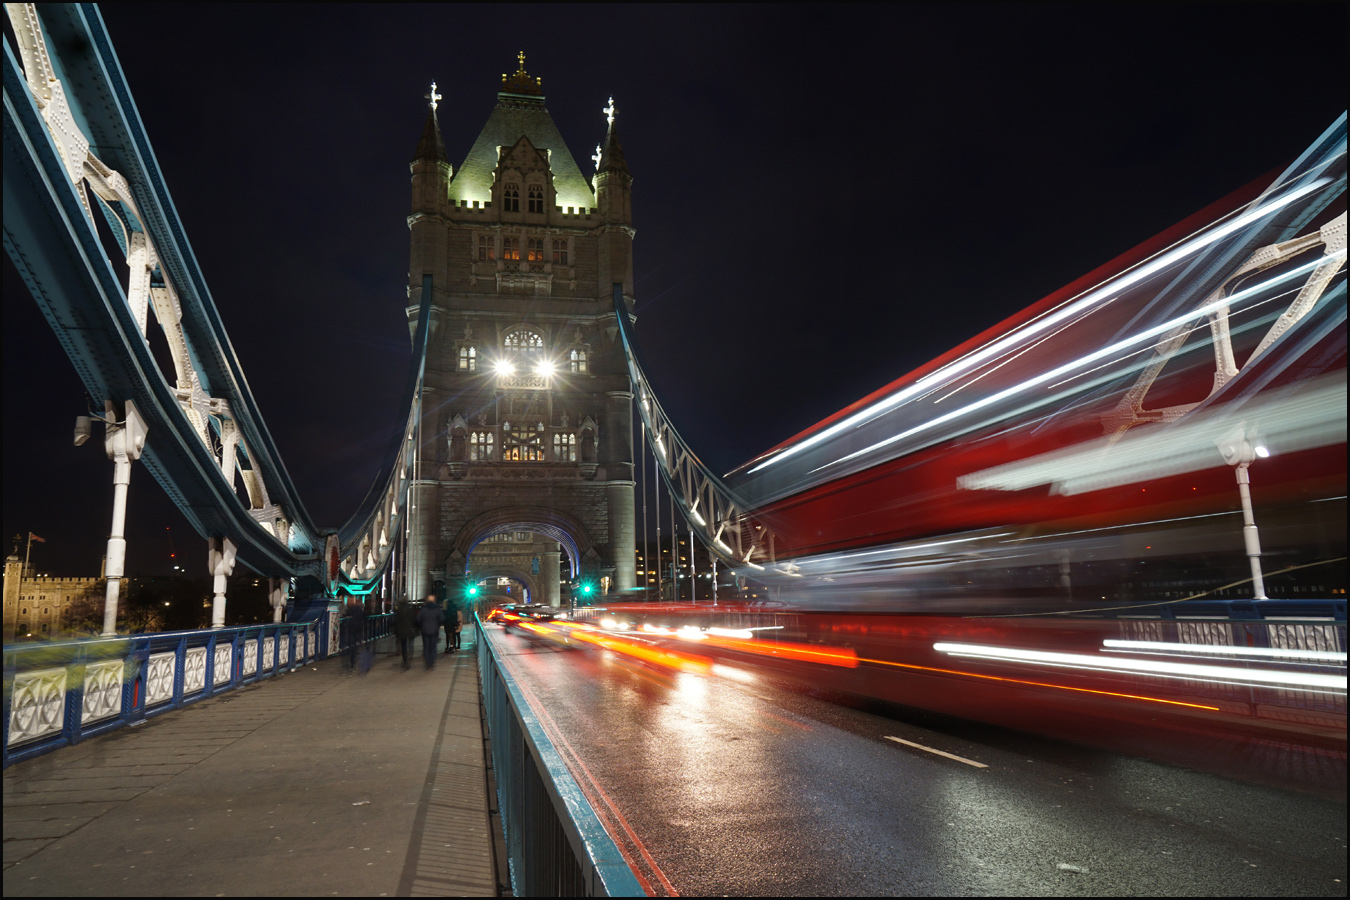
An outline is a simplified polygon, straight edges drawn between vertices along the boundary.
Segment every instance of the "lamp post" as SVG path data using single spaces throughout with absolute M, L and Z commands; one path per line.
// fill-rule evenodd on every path
M 1235 475 L 1240 495 L 1244 523 L 1243 532 L 1245 547 L 1251 570 L 1255 600 L 1267 600 L 1260 558 L 1261 554 L 1258 532 L 1254 519 L 1250 490 L 1249 466 L 1257 457 L 1264 458 L 1270 456 L 1268 448 L 1259 442 L 1254 428 L 1249 435 L 1245 422 L 1239 422 L 1233 432 L 1215 442 L 1226 463 L 1235 468 Z

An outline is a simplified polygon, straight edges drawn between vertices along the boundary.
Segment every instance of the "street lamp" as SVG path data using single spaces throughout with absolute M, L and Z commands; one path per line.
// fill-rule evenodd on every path
M 1257 527 L 1254 520 L 1250 490 L 1249 465 L 1257 458 L 1268 458 L 1271 452 L 1258 438 L 1255 428 L 1248 434 L 1245 422 L 1239 422 L 1233 432 L 1215 442 L 1226 463 L 1235 467 L 1235 475 L 1240 495 L 1244 523 L 1243 532 L 1246 551 L 1251 569 L 1255 600 L 1267 600 L 1260 560 L 1261 552 Z

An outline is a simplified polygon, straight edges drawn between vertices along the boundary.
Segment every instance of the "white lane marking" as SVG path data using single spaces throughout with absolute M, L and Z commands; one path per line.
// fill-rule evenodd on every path
M 987 768 L 987 765 L 979 762 L 968 759 L 940 750 L 929 747 L 893 736 L 884 736 L 889 740 L 945 757 L 978 768 Z

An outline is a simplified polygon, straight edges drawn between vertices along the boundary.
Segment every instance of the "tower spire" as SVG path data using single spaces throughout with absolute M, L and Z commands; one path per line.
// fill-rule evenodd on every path
M 598 147 L 596 159 L 597 173 L 609 171 L 618 171 L 629 174 L 624 155 L 618 136 L 616 118 L 618 110 L 611 95 L 606 107 L 601 110 L 605 115 L 608 123 L 606 139 L 603 147 Z
M 437 91 L 436 81 L 432 81 L 430 92 L 424 96 L 429 102 L 426 121 L 412 161 L 428 160 L 448 164 L 448 156 L 440 132 L 436 113 L 438 102 L 443 97 Z

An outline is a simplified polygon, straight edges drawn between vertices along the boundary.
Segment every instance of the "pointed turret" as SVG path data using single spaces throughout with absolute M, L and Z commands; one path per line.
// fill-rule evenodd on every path
M 621 172 L 626 175 L 630 175 L 618 135 L 616 121 L 610 121 L 605 142 L 601 150 L 596 173 L 607 172 Z
M 434 108 L 429 108 L 424 128 L 413 158 L 413 162 L 424 161 L 432 161 L 449 165 L 449 161 L 442 138 Z
M 599 244 L 600 277 L 598 285 L 602 294 L 616 283 L 621 283 L 626 297 L 632 297 L 632 236 L 631 189 L 632 181 L 618 136 L 616 121 L 617 109 L 611 96 L 608 105 L 601 111 L 606 115 L 608 127 L 605 142 L 595 158 L 596 172 L 593 179 L 602 226 Z

